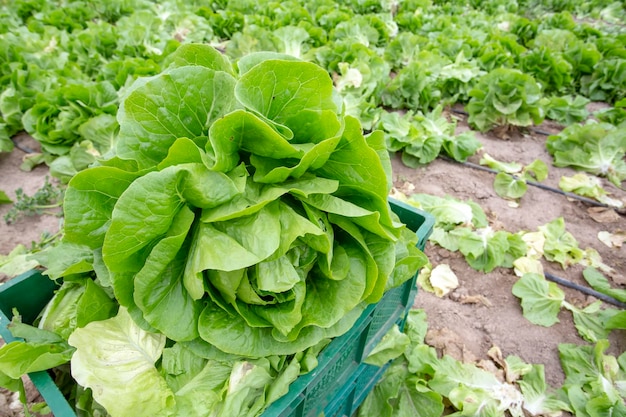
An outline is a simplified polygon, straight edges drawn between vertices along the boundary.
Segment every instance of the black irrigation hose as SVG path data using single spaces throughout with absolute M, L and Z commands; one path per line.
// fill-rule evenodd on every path
M 28 154 L 35 153 L 35 151 L 34 150 L 22 145 L 17 141 L 13 138 L 12 140 L 15 147 L 23 152 Z
M 545 272 L 544 275 L 548 280 L 554 282 L 563 286 L 577 290 L 588 295 L 590 295 L 601 300 L 614 305 L 623 309 L 626 309 L 626 304 L 612 297 L 592 289 L 575 283 L 564 279 L 547 272 Z
M 535 128 L 531 128 L 529 129 L 535 133 L 542 135 L 547 136 L 555 135 L 555 133 L 552 133 L 548 132 Z
M 597 206 L 602 207 L 609 207 L 608 205 L 597 201 L 592 199 L 581 196 L 539 183 L 534 181 L 530 181 L 526 180 L 526 183 L 541 189 L 549 191 L 574 199 L 584 202 L 588 204 Z M 440 154 L 439 158 L 446 161 L 451 162 L 457 163 L 471 168 L 488 172 L 495 174 L 501 172 L 487 167 L 469 162 L 460 162 L 446 156 Z M 512 174 L 507 174 L 511 176 L 516 179 L 518 177 Z

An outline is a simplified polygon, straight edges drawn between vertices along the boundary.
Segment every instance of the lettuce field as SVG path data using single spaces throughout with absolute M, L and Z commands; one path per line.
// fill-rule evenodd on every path
M 327 342 L 352 327 L 362 311 L 418 271 L 418 292 L 403 332 L 394 327 L 365 361 L 388 369 L 358 409 L 358 416 L 626 416 L 626 4 L 616 1 L 453 0 L 175 1 L 121 0 L 93 1 L 0 0 L 0 257 L 0 283 L 37 267 L 62 285 L 34 326 L 14 317 L 9 329 L 25 340 L 0 346 L 0 415 L 49 415 L 52 411 L 22 375 L 51 368 L 74 411 L 80 416 L 260 416 L 300 375 L 311 371 Z M 416 248 L 415 234 L 399 223 L 387 202 L 388 195 L 433 215 L 435 225 L 424 252 Z

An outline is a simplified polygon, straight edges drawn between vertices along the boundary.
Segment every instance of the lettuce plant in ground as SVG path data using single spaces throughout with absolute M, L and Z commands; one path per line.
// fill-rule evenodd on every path
M 526 73 L 534 77 L 542 86 L 545 92 L 554 93 L 568 93 L 573 89 L 572 74 L 573 70 L 572 66 L 562 55 L 560 51 L 551 49 L 545 46 L 540 46 L 522 55 L 520 64 L 522 70 Z M 549 32 L 545 30 L 543 33 Z
M 542 96 L 541 89 L 533 77 L 518 70 L 507 68 L 498 68 L 481 77 L 475 87 L 469 93 L 471 98 L 466 108 L 469 114 L 468 123 L 481 131 L 486 131 L 498 126 L 528 126 L 541 123 L 544 119 L 545 113 L 541 100 Z
M 237 72 L 225 57 L 207 45 L 182 46 L 169 58 L 170 68 L 153 77 L 138 80 L 129 90 L 117 114 L 120 129 L 114 154 L 71 178 L 65 196 L 65 237 L 47 256 L 48 275 L 67 278 L 42 326 L 69 336 L 69 344 L 76 349 L 71 372 L 81 386 L 92 389 L 94 399 L 115 416 L 145 410 L 142 415 L 192 415 L 211 412 L 221 415 L 256 415 L 281 394 L 302 369 L 310 369 L 312 355 L 331 338 L 349 330 L 368 304 L 379 301 L 385 291 L 409 279 L 427 259 L 416 247 L 416 235 L 399 223 L 387 204 L 391 169 L 382 131 L 364 137 L 358 120 L 343 115 L 329 75 L 320 67 L 279 54 L 254 54 L 237 61 Z M 96 281 L 84 278 L 96 291 L 77 293 L 68 289 L 78 278 L 95 273 Z M 133 381 L 120 402 L 119 380 Z M 228 369 L 216 368 L 215 360 L 229 363 Z M 90 300 L 88 312 L 80 308 L 82 300 Z M 198 403 L 198 391 L 209 396 Z M 117 308 L 109 307 L 111 293 Z M 281 389 L 269 383 L 276 379 Z
M 599 121 L 612 124 L 616 126 L 626 126 L 626 98 L 614 103 L 614 106 L 609 108 L 596 111 L 594 115 Z
M 591 75 L 583 77 L 581 81 L 581 91 L 592 100 L 597 101 L 605 101 L 612 103 L 626 98 L 626 59 L 617 57 L 599 61 Z
M 557 135 L 550 135 L 546 142 L 547 149 L 554 158 L 554 165 L 560 167 L 568 166 L 597 175 L 606 177 L 615 185 L 621 188 L 621 184 L 626 178 L 626 163 L 623 158 L 626 153 L 626 127 L 616 127 L 610 124 L 590 122 L 584 125 L 576 124 L 569 126 Z
M 589 102 L 589 100 L 582 96 L 578 95 L 574 97 L 565 95 L 567 96 L 552 96 L 546 104 L 546 118 L 556 121 L 564 125 L 568 125 L 583 121 L 589 116 L 589 112 L 586 110 L 586 106 Z
M 408 112 L 404 114 L 397 112 L 383 112 L 378 127 L 384 131 L 387 149 L 393 152 L 402 152 L 402 162 L 409 167 L 417 167 L 425 165 L 431 162 L 440 154 L 444 154 L 458 161 L 464 162 L 481 148 L 482 144 L 471 131 L 455 135 L 456 123 L 448 120 L 442 113 L 443 108 L 439 106 L 427 114 Z
M 613 415 L 613 416 L 626 415 L 626 407 L 623 402 L 626 397 L 626 353 L 616 357 L 605 353 L 609 347 L 609 343 L 605 338 L 589 346 L 580 346 L 569 344 L 563 344 L 558 347 L 562 366 L 566 376 L 563 388 L 567 395 L 573 412 L 578 416 Z

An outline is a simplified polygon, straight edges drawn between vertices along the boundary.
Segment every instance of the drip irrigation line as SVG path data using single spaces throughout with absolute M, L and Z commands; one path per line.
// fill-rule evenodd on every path
M 535 187 L 555 193 L 584 202 L 591 205 L 602 207 L 609 207 L 608 205 L 589 198 L 584 197 L 570 192 L 566 192 L 562 190 L 552 187 L 533 181 L 525 180 L 526 183 Z M 481 165 L 480 165 L 469 162 L 460 162 L 446 156 L 440 154 L 439 158 L 449 162 L 460 164 L 471 168 L 497 174 L 501 172 Z M 507 174 L 512 176 L 515 179 L 519 179 L 515 174 Z
M 626 309 L 626 304 L 612 297 L 587 287 L 580 285 L 568 280 L 559 277 L 545 271 L 544 275 L 548 280 L 569 288 L 577 290 L 588 295 L 590 295 L 601 300 L 614 305 L 623 309 Z
M 469 114 L 469 113 L 463 110 L 453 109 L 452 107 L 451 111 L 454 113 L 459 114 L 466 116 L 470 115 Z
M 34 153 L 36 152 L 32 149 L 26 146 L 22 145 L 17 141 L 14 139 L 12 139 L 12 141 L 15 147 L 25 153 L 30 154 Z
M 531 131 L 538 134 L 545 136 L 548 136 L 555 135 L 555 133 L 552 133 L 535 128 L 530 128 Z

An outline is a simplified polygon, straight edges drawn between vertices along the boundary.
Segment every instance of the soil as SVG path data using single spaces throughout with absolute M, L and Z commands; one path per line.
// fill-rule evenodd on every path
M 20 188 L 29 196 L 33 194 L 44 185 L 46 178 L 49 174 L 46 166 L 41 165 L 28 172 L 19 169 L 24 157 L 29 154 L 23 150 L 30 152 L 38 151 L 37 142 L 24 133 L 13 139 L 25 150 L 16 149 L 10 153 L 0 153 L 0 190 L 4 191 L 11 200 L 15 201 L 15 191 Z M 54 234 L 60 230 L 60 218 L 55 215 L 46 215 L 21 217 L 13 223 L 7 224 L 4 218 L 11 207 L 10 205 L 0 205 L 0 256 L 7 255 L 17 244 L 22 244 L 28 248 L 40 241 L 42 233 Z M 0 388 L 0 417 L 16 417 L 24 415 L 23 408 L 19 398 L 19 394 Z M 43 400 L 28 378 L 23 377 L 27 397 L 29 404 L 37 403 Z M 10 277 L 0 274 L 0 285 Z M 0 337 L 0 346 L 4 343 Z
M 50 177 L 47 167 L 42 164 L 29 171 L 25 171 L 20 169 L 24 157 L 28 156 L 29 152 L 38 152 L 38 143 L 26 134 L 22 134 L 13 139 L 22 149 L 16 148 L 10 153 L 0 153 L 0 190 L 4 191 L 11 200 L 15 201 L 15 191 L 21 188 L 25 194 L 31 196 L 44 185 L 47 176 L 53 184 L 55 180 Z M 21 216 L 13 223 L 7 224 L 4 218 L 11 208 L 10 204 L 0 205 L 0 256 L 8 254 L 17 244 L 22 244 L 28 248 L 40 241 L 42 233 L 56 234 L 60 228 L 60 218 L 55 215 Z M 0 276 L 0 283 L 4 278 Z
M 442 298 L 420 289 L 413 307 L 424 309 L 428 316 L 429 328 L 428 343 L 460 360 L 475 361 L 488 360 L 487 352 L 493 346 L 499 347 L 504 357 L 515 354 L 527 362 L 545 365 L 546 381 L 554 387 L 560 387 L 564 380 L 557 349 L 560 343 L 585 344 L 575 329 L 571 313 L 563 309 L 559 316 L 560 322 L 548 328 L 532 324 L 523 317 L 519 299 L 510 291 L 517 278 L 512 269 L 498 268 L 487 274 L 472 270 L 459 252 L 452 253 L 429 242 L 425 251 L 433 265 L 448 264 L 459 278 L 459 288 Z M 617 232 L 626 230 L 626 217 L 611 210 L 601 223 L 592 218 L 592 206 L 540 188 L 529 186 L 527 193 L 520 199 L 518 208 L 511 207 L 510 202 L 499 197 L 493 189 L 494 174 L 453 162 L 437 159 L 426 167 L 414 169 L 404 166 L 397 155 L 392 160 L 395 186 L 406 193 L 425 193 L 441 196 L 449 195 L 463 200 L 472 199 L 485 210 L 493 228 L 506 230 L 510 232 L 531 231 L 559 217 L 564 217 L 567 230 L 575 237 L 581 249 L 592 248 L 597 250 L 605 263 L 618 271 L 615 280 L 623 285 L 626 272 L 626 244 L 619 248 L 609 248 L 597 238 L 599 231 Z M 477 134 L 485 152 L 500 161 L 527 164 L 539 158 L 549 165 L 549 176 L 542 184 L 557 188 L 560 176 L 572 176 L 577 171 L 551 166 L 552 159 L 545 147 L 546 135 L 537 133 L 557 133 L 562 127 L 553 123 L 546 123 L 526 132 L 506 132 L 506 138 L 497 137 L 495 133 Z M 587 286 L 582 276 L 583 266 L 571 266 L 564 271 L 559 264 L 544 262 L 545 271 L 578 284 Z M 626 351 L 626 331 L 613 331 L 610 338 L 611 345 L 610 352 L 616 355 Z M 563 287 L 567 301 L 578 306 L 585 306 L 596 300 L 578 291 Z M 626 193 L 603 179 L 603 186 L 613 197 L 626 202 Z M 458 133 L 468 128 L 462 117 L 457 128 Z M 470 158 L 469 162 L 479 164 L 480 153 Z
M 523 317 L 519 301 L 510 291 L 517 278 L 511 269 L 499 268 L 487 274 L 472 270 L 459 253 L 453 253 L 429 243 L 425 250 L 433 265 L 448 264 L 459 278 L 459 287 L 442 299 L 420 289 L 413 307 L 424 309 L 428 316 L 430 330 L 426 341 L 441 352 L 469 362 L 488 361 L 488 349 L 498 346 L 504 356 L 517 355 L 527 362 L 545 365 L 547 383 L 559 388 L 564 379 L 557 348 L 560 343 L 585 343 L 577 334 L 570 313 L 565 310 L 559 315 L 560 322 L 549 328 L 533 325 Z M 608 248 L 596 237 L 599 231 L 617 232 L 626 230 L 626 217 L 613 213 L 598 223 L 590 214 L 591 205 L 531 186 L 514 209 L 509 202 L 496 195 L 493 188 L 494 174 L 456 163 L 438 159 L 424 168 L 414 169 L 404 166 L 397 155 L 392 158 L 394 187 L 406 193 L 425 193 L 441 196 L 450 195 L 460 199 L 472 199 L 482 206 L 490 219 L 492 227 L 512 232 L 531 231 L 559 217 L 563 217 L 568 231 L 577 239 L 581 248 L 595 248 L 605 262 L 623 276 L 626 272 L 626 244 L 619 248 Z M 575 174 L 574 170 L 553 167 L 545 146 L 546 136 L 538 132 L 557 132 L 562 128 L 556 124 L 547 123 L 525 132 L 516 131 L 494 133 L 476 134 L 483 144 L 483 150 L 498 160 L 528 164 L 539 157 L 551 167 L 545 185 L 558 188 L 560 176 Z M 37 216 L 23 219 L 8 226 L 0 219 L 0 254 L 7 254 L 18 242 L 28 246 L 39 238 L 42 231 L 56 232 L 60 224 L 56 216 Z M 0 154 L 0 188 L 13 198 L 15 189 L 20 187 L 31 194 L 42 185 L 47 172 L 46 167 L 39 167 L 30 172 L 20 171 L 19 166 L 24 153 L 16 149 L 12 154 Z M 545 262 L 544 268 L 556 276 L 584 285 L 581 266 L 573 266 L 564 270 L 557 264 Z M 613 332 L 610 339 L 612 354 L 626 352 L 626 332 Z M 19 406 L 4 406 L 14 399 L 0 392 L 0 416 L 20 416 Z M 575 290 L 564 288 L 568 301 L 580 307 L 595 300 Z M 604 180 L 602 185 L 616 198 L 626 202 L 626 193 Z M 468 129 L 462 116 L 450 115 L 459 119 L 458 132 Z M 8 211 L 8 206 L 0 206 L 0 218 Z M 468 160 L 478 165 L 479 154 Z

